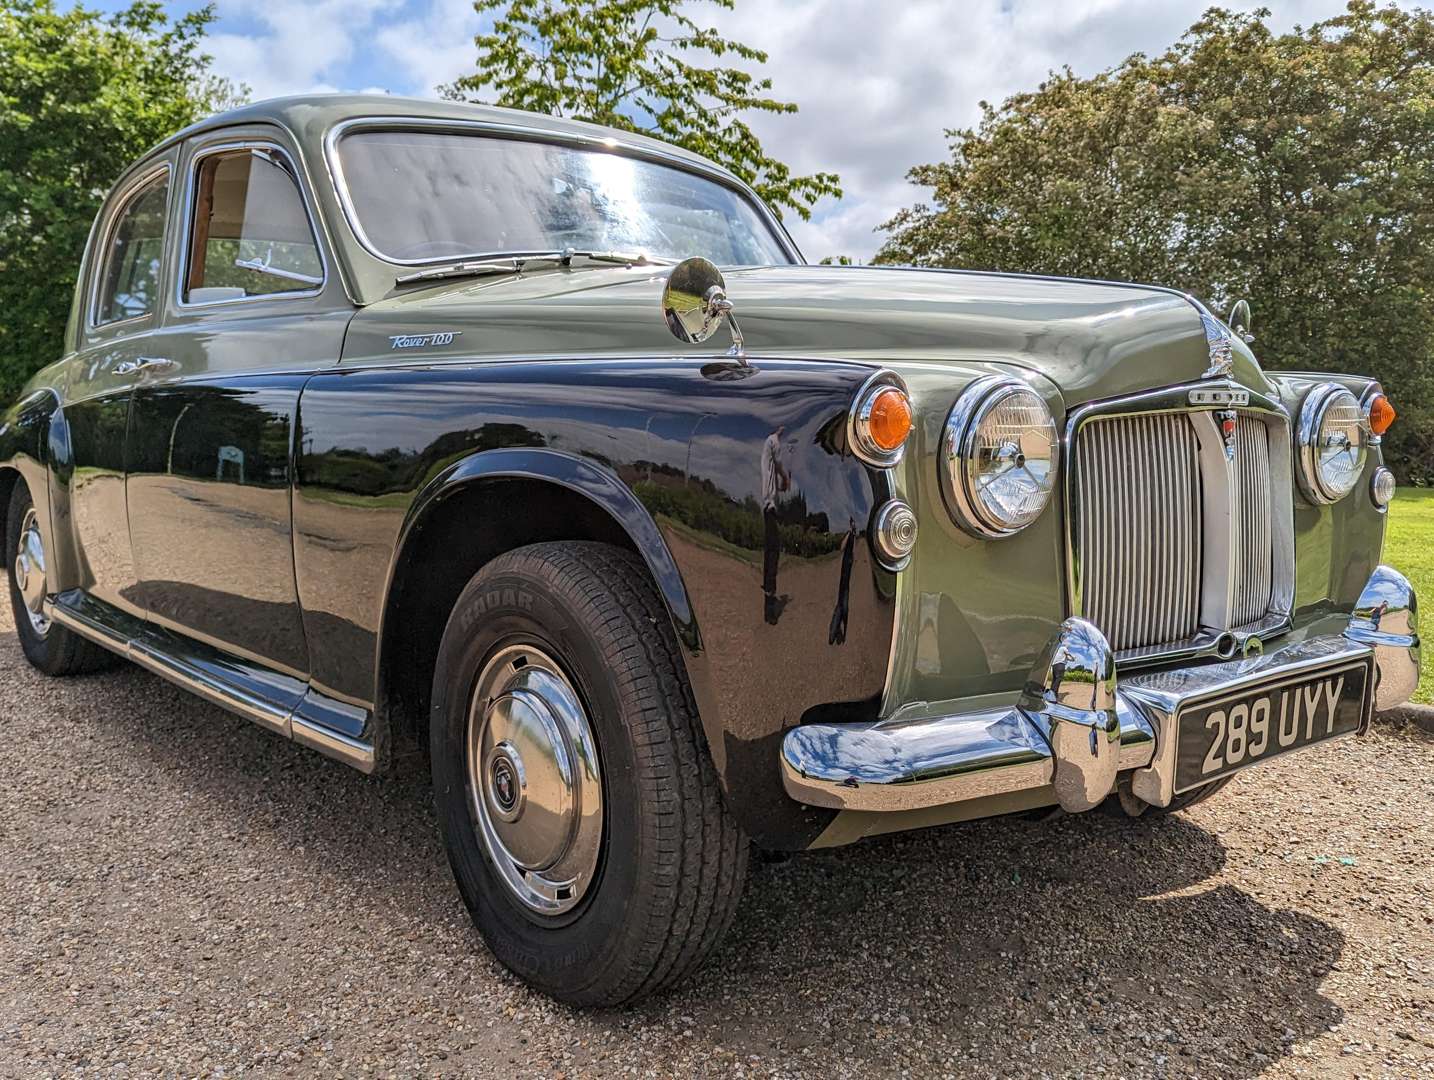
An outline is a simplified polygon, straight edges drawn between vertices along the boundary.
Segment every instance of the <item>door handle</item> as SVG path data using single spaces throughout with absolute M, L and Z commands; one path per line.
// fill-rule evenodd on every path
M 157 357 L 139 357 L 133 360 L 127 360 L 117 365 L 114 369 L 115 374 L 121 376 L 135 375 L 147 371 L 154 371 L 165 370 L 176 366 L 175 362 L 167 358 Z

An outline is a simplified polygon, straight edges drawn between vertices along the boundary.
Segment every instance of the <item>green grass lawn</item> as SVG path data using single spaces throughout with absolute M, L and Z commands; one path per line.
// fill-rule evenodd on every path
M 1402 488 L 1390 509 L 1384 556 L 1385 561 L 1409 577 L 1424 608 L 1423 636 L 1427 638 L 1431 629 L 1430 605 L 1434 603 L 1434 489 Z M 1414 700 L 1434 705 L 1434 661 L 1427 646 L 1424 650 L 1422 680 Z

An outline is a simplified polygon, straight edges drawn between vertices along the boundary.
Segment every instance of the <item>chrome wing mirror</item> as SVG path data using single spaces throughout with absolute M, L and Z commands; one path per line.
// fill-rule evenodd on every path
M 728 355 L 746 364 L 743 338 L 733 313 L 733 304 L 727 297 L 724 278 L 716 266 L 705 258 L 694 257 L 683 261 L 672 269 L 662 293 L 662 309 L 668 328 L 679 341 L 690 344 L 702 343 L 713 336 L 724 320 L 730 328 L 732 343 Z
M 1255 337 L 1252 331 L 1252 322 L 1251 307 L 1247 300 L 1239 299 L 1232 308 L 1226 324 L 1247 344 L 1254 342 Z

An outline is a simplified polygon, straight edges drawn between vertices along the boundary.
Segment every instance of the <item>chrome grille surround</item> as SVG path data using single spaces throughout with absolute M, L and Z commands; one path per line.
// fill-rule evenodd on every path
M 1289 416 L 1279 402 L 1229 381 L 1204 381 L 1081 406 L 1069 414 L 1064 435 L 1067 613 L 1089 619 L 1108 636 L 1124 669 L 1203 655 L 1227 656 L 1261 650 L 1265 640 L 1289 629 L 1294 589 L 1293 481 Z M 1217 413 L 1235 409 L 1234 458 L 1228 456 Z

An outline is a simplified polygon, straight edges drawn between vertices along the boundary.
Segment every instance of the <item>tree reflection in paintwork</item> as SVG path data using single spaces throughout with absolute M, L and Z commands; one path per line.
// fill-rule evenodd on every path
M 852 397 L 870 369 L 856 364 L 761 359 L 748 369 L 654 358 L 339 370 L 317 374 L 304 389 L 295 500 L 295 562 L 310 633 L 314 681 L 359 700 L 374 693 L 387 586 L 409 515 L 423 513 L 434 491 L 485 479 L 483 458 L 505 455 L 528 475 L 572 472 L 573 462 L 591 463 L 634 497 L 648 524 L 621 519 L 624 509 L 608 506 L 630 534 L 650 535 L 654 522 L 681 597 L 665 591 L 669 603 L 691 613 L 691 631 L 680 631 L 701 716 L 719 771 L 735 770 L 749 795 L 742 822 L 759 840 L 820 832 L 826 815 L 800 809 L 786 797 L 773 764 L 783 732 L 809 712 L 836 704 L 870 716 L 875 710 L 891 649 L 892 575 L 876 566 L 862 538 L 875 507 L 888 494 L 884 477 L 858 464 L 845 447 L 845 420 Z M 764 562 L 769 516 L 775 525 L 781 597 L 788 597 L 776 622 L 765 620 Z M 777 431 L 786 486 L 764 507 L 761 453 L 769 437 Z M 833 602 L 844 596 L 842 641 L 832 640 Z M 474 541 L 500 521 L 474 517 Z

